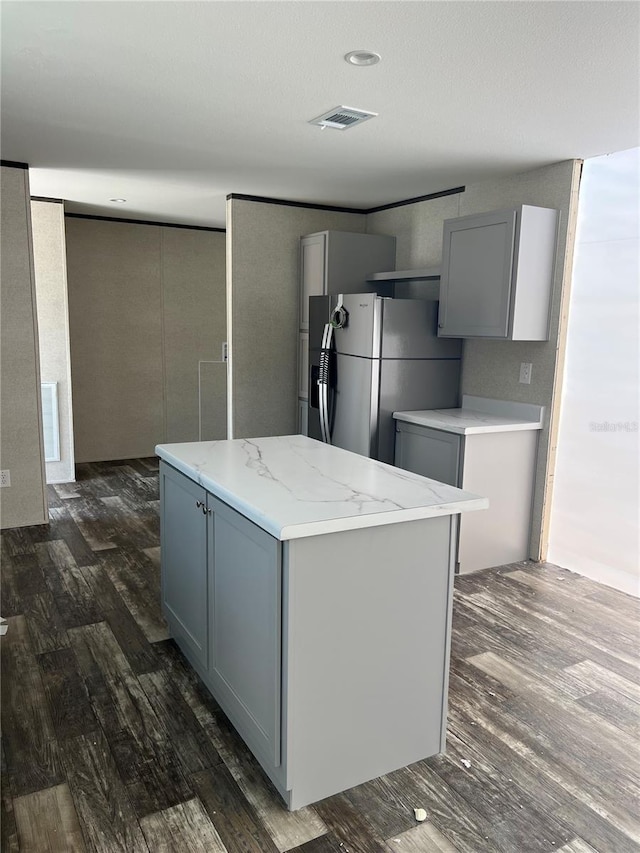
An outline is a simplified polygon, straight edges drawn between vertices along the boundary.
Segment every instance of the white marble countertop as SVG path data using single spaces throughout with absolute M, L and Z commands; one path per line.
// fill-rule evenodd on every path
M 320 442 L 301 435 L 158 445 L 155 450 L 158 456 L 278 539 L 285 540 L 484 509 L 488 507 L 487 499 L 409 472 Z
M 544 414 L 544 407 L 536 405 L 493 400 L 464 395 L 461 408 L 398 412 L 393 412 L 393 417 L 397 420 L 461 435 L 542 429 Z

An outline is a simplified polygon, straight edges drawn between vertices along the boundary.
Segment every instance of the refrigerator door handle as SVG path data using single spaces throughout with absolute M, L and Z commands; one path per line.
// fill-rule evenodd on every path
M 333 332 L 333 328 L 330 324 L 326 324 L 324 328 L 320 358 L 320 365 L 318 382 L 319 400 L 319 411 L 320 425 L 322 441 L 330 444 L 331 442 L 328 412 L 328 395 L 330 364 L 330 350 Z
M 324 404 L 323 408 L 324 422 L 325 442 L 331 445 L 331 433 L 329 417 L 329 395 L 328 393 L 329 389 L 327 384 L 323 388 Z
M 324 382 L 324 377 L 326 372 L 325 367 L 325 348 L 327 333 L 327 327 L 325 324 L 323 331 L 321 346 L 319 375 L 317 380 L 318 390 L 319 418 L 320 424 L 321 440 L 326 444 L 324 409 L 325 411 L 325 400 L 324 389 L 326 386 Z
M 319 408 L 320 420 L 321 438 L 324 443 L 329 443 L 326 428 L 327 389 L 327 385 L 320 385 L 319 390 L 319 402 L 320 404 Z

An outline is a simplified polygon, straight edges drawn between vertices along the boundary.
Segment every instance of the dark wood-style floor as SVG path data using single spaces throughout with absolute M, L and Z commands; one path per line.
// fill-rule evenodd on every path
M 638 660 L 638 601 L 555 567 L 515 564 L 456 580 L 447 752 L 296 812 L 288 813 L 241 741 L 167 635 L 159 604 L 159 535 L 157 463 L 144 460 L 78 466 L 78 483 L 50 488 L 51 524 L 2 534 L 2 613 L 10 625 L 2 641 L 2 851 L 153 851 L 253 853 L 430 853 L 549 853 L 621 853 L 640 850 L 638 730 L 640 691 Z M 425 808 L 428 820 L 417 824 L 413 808 Z M 417 678 L 421 655 L 416 649 Z

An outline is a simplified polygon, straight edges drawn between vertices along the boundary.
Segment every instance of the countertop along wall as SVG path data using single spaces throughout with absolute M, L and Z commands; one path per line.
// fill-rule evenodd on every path
M 461 394 L 542 405 L 546 406 L 546 418 L 540 437 L 534 497 L 530 555 L 534 560 L 544 556 L 543 515 L 547 513 L 551 492 L 554 446 L 549 428 L 557 373 L 562 370 L 563 346 L 559 341 L 561 313 L 566 313 L 575 229 L 580 169 L 580 161 L 565 161 L 550 166 L 494 181 L 469 185 L 462 193 L 367 215 L 367 233 L 395 234 L 397 238 L 397 269 L 410 269 L 441 264 L 443 220 L 449 218 L 528 204 L 558 209 L 560 217 L 549 342 L 518 342 L 468 339 L 464 343 Z M 531 385 L 519 384 L 520 362 L 533 363 Z
M 48 519 L 42 429 L 38 340 L 31 225 L 29 177 L 27 168 L 1 167 L 1 230 L 0 347 L 1 351 L 0 462 L 1 468 L 10 470 L 11 485 L 0 492 L 0 525 L 2 529 L 45 523 Z
M 229 437 L 240 438 L 291 434 L 297 432 L 297 372 L 299 276 L 299 241 L 301 236 L 324 230 L 337 230 L 364 233 L 366 215 L 231 198 L 227 205 L 228 328 L 230 349 L 230 395 L 232 410 Z
M 60 460 L 45 462 L 47 483 L 67 483 L 75 480 L 69 339 L 64 207 L 63 202 L 32 200 L 31 208 L 38 322 L 41 382 L 57 382 Z
M 66 216 L 70 330 L 76 460 L 81 462 L 152 456 L 156 443 L 226 438 L 226 364 L 220 362 L 225 332 L 225 233 L 167 226 L 80 218 Z

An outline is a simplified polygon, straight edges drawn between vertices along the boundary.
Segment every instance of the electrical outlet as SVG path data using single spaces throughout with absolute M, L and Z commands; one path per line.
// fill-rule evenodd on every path
M 10 470 L 0 470 L 0 487 L 8 487 L 11 485 Z
M 223 342 L 222 345 L 222 361 L 227 363 L 228 359 L 228 342 Z
M 519 382 L 523 384 L 530 384 L 532 376 L 532 363 L 521 363 L 520 368 L 520 373 Z

